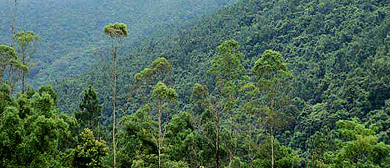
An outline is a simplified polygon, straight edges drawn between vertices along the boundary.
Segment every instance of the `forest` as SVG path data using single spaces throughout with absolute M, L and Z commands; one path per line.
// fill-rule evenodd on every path
M 390 0 L 160 0 L 130 0 L 64 0 L 0 0 L 0 167 L 98 167 L 157 168 L 390 168 Z

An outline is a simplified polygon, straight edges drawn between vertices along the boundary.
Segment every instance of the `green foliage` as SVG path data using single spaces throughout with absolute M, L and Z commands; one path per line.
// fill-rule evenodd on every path
M 0 133 L 0 139 L 2 143 L 0 145 L 1 152 L 0 156 L 1 160 L 0 165 L 3 167 L 11 167 L 18 164 L 18 157 L 19 151 L 18 153 L 20 142 L 22 141 L 24 134 L 23 122 L 18 115 L 18 113 L 17 108 L 13 107 L 7 107 L 3 112 L 1 116 Z
M 175 161 L 179 162 L 178 165 L 194 165 L 198 166 L 206 164 L 202 162 L 202 157 L 204 151 L 202 142 L 204 139 L 197 131 L 195 125 L 194 120 L 190 113 L 186 112 L 182 112 L 173 116 L 170 122 L 166 127 L 167 131 L 165 136 L 167 144 L 166 145 L 166 150 L 169 156 L 169 160 Z
M 116 23 L 112 23 L 104 27 L 104 28 L 103 32 L 107 35 L 108 35 L 112 38 L 128 37 L 127 36 L 128 34 L 127 29 L 127 25 L 123 23 L 118 23 L 118 22 Z
M 10 94 L 10 90 L 8 86 L 4 86 L 4 96 L 8 95 L 9 100 L 3 99 L 2 104 L 6 106 L 4 111 L 2 108 L 2 116 L 0 128 L 2 143 L 0 151 L 2 151 L 2 157 L 1 167 L 22 167 L 26 166 L 41 167 L 54 167 L 66 164 L 61 161 L 63 151 L 58 150 L 64 137 L 69 137 L 70 133 L 68 124 L 58 115 L 53 103 L 54 102 L 53 97 L 46 92 L 37 93 L 33 96 L 29 96 L 26 94 L 19 95 L 16 102 Z M 39 90 L 46 90 L 43 88 L 52 88 L 50 87 L 43 87 Z M 14 103 L 7 103 L 8 100 Z
M 6 83 L 2 83 L 0 89 L 0 113 L 1 115 L 4 111 L 6 107 L 11 106 L 16 106 L 15 100 L 13 98 L 11 94 L 11 91 L 10 87 Z
M 81 128 L 85 128 L 88 127 L 93 130 L 97 130 L 96 129 L 99 123 L 99 115 L 100 117 L 102 111 L 103 105 L 101 104 L 96 92 L 92 87 L 91 84 L 82 94 L 82 98 L 80 102 L 79 107 L 80 111 L 75 113 L 75 116 L 78 121 L 81 125 Z
M 336 167 L 384 167 L 388 166 L 390 154 L 390 145 L 387 145 L 382 142 L 378 142 L 378 138 L 375 134 L 376 127 L 372 126 L 368 129 L 363 126 L 365 125 L 358 124 L 356 120 L 350 121 L 345 121 L 341 120 L 337 122 L 338 129 L 337 132 L 340 138 L 336 142 L 338 149 L 334 154 L 335 155 L 333 166 Z
M 35 32 L 29 31 L 21 31 L 16 34 L 16 40 L 19 44 L 20 42 L 21 47 L 22 49 L 22 47 L 26 49 L 27 49 L 28 45 L 36 41 L 37 42 L 39 42 L 39 36 L 34 33 Z
M 110 69 L 103 66 L 107 61 L 102 57 L 99 66 L 71 79 L 56 82 L 55 90 L 59 92 L 58 98 L 51 87 L 44 86 L 36 92 L 31 88 L 13 99 L 11 79 L 16 75 L 3 73 L 3 77 L 10 80 L 11 88 L 3 84 L 0 89 L 0 152 L 1 158 L 0 167 L 68 167 L 77 163 L 76 167 L 89 166 L 110 166 L 111 157 L 107 157 L 107 148 L 94 138 L 92 132 L 87 131 L 78 136 L 78 130 L 83 129 L 90 122 L 89 127 L 95 128 L 98 122 L 99 139 L 111 140 L 119 139 L 118 143 L 112 142 L 113 147 L 118 146 L 118 167 L 327 167 L 389 167 L 390 118 L 389 53 L 389 1 L 338 1 L 278 0 L 274 1 L 243 0 L 182 27 L 163 30 L 159 33 L 143 32 L 154 38 L 134 39 L 133 22 L 123 21 L 132 25 L 132 31 L 128 32 L 125 23 L 108 24 L 102 31 L 113 39 L 114 78 L 118 85 L 113 86 L 114 94 L 110 96 L 111 87 L 107 87 Z M 2 59 L 3 71 L 29 68 L 16 59 L 9 59 L 13 49 L 2 45 Z M 85 52 L 93 51 L 97 57 L 107 55 L 105 48 L 91 49 L 75 42 Z M 90 87 L 86 90 L 78 107 L 76 98 L 89 83 L 102 95 L 100 99 Z M 118 125 L 110 120 L 112 110 L 121 119 Z M 113 105 L 107 104 L 103 108 L 99 101 L 113 98 Z M 100 150 L 87 151 L 95 145 L 102 149 L 100 154 L 95 154 Z M 68 67 L 67 61 L 60 59 L 54 62 Z M 133 39 L 122 43 L 122 38 L 127 36 Z M 60 112 L 74 113 L 79 122 L 72 116 Z M 80 64 L 90 59 L 81 56 Z M 153 6 L 152 2 L 145 0 L 145 6 Z M 116 12 L 126 15 L 122 8 L 118 8 Z M 92 42 L 101 38 L 90 35 Z M 156 31 L 169 26 L 155 26 Z M 60 41 L 53 46 L 62 46 L 61 39 L 56 36 Z M 98 24 L 89 20 L 83 24 Z M 179 1 L 190 4 L 197 1 Z M 118 1 L 115 5 L 127 5 Z M 103 117 L 96 122 L 98 114 Z M 125 49 L 118 52 L 120 45 Z M 115 155 L 113 149 L 108 155 Z M 78 114 L 75 107 L 80 109 Z
M 153 97 L 159 100 L 170 99 L 168 100 L 176 101 L 176 100 L 178 96 L 175 90 L 171 88 L 169 88 L 161 81 L 157 83 L 153 90 Z
M 0 45 L 0 78 L 0 82 L 3 78 L 3 75 L 6 70 L 7 67 L 12 63 L 13 63 L 12 60 L 17 60 L 17 54 L 13 48 L 13 47 L 8 46 L 4 45 Z
M 156 141 L 157 124 L 148 113 L 151 111 L 150 105 L 146 105 L 142 108 L 141 108 L 135 113 L 127 117 L 123 118 L 121 122 L 124 122 L 124 132 L 119 141 L 120 147 L 118 150 L 118 167 L 147 167 L 158 164 L 156 159 L 157 155 L 157 139 Z
M 17 58 L 17 54 L 13 48 L 14 47 L 4 45 L 0 45 L 0 53 L 2 61 L 0 62 L 5 63 L 5 62 L 6 59 L 15 58 L 13 59 Z
M 93 54 L 100 50 L 105 50 L 106 41 L 104 37 L 99 35 L 105 25 L 113 21 L 120 21 L 131 26 L 131 31 L 128 31 L 128 40 L 123 43 L 127 46 L 124 53 L 128 53 L 144 43 L 149 44 L 145 39 L 151 39 L 173 31 L 179 30 L 184 26 L 192 24 L 200 17 L 205 15 L 234 2 L 238 0 L 188 0 L 182 1 L 170 0 L 157 2 L 153 0 L 137 0 L 130 3 L 124 0 L 119 1 L 114 3 L 110 0 L 92 1 L 85 0 L 77 1 L 62 1 L 54 5 L 48 5 L 46 1 L 32 0 L 30 1 L 18 1 L 17 12 L 17 30 L 32 30 L 41 36 L 41 45 L 38 46 L 37 51 L 40 55 L 31 60 L 36 66 L 31 68 L 30 75 L 31 81 L 34 87 L 70 77 L 83 74 L 90 67 L 98 65 Z M 0 7 L 0 11 L 4 14 L 0 22 L 0 44 L 11 44 L 12 40 L 12 25 L 14 1 L 4 1 Z M 87 83 L 83 88 L 88 87 Z M 73 19 L 77 16 L 78 19 Z
M 28 69 L 28 67 L 24 64 L 21 61 L 17 56 L 17 54 L 13 47 L 8 46 L 4 45 L 0 45 L 0 82 L 4 82 L 3 80 L 6 76 L 8 79 L 8 85 L 9 83 L 12 87 L 13 85 L 12 81 L 14 77 L 14 75 L 13 71 L 16 70 L 27 71 Z
M 22 68 L 23 72 L 25 72 L 29 71 L 31 66 L 29 65 L 29 61 L 31 57 L 32 57 L 35 50 L 35 48 L 34 48 L 37 43 L 40 43 L 39 38 L 40 37 L 33 32 L 31 31 L 19 31 L 15 36 L 15 40 L 19 45 L 18 47 L 20 51 L 21 49 L 21 54 L 19 54 L 19 58 L 21 62 L 24 66 L 26 68 Z
M 53 102 L 55 106 L 58 102 L 58 100 L 57 95 L 55 91 L 52 87 L 51 85 L 44 85 L 46 86 L 42 86 L 38 89 L 38 93 L 42 95 L 42 94 L 46 93 L 50 95 L 50 96 L 53 101 Z
M 256 62 L 255 62 L 253 70 L 252 69 L 253 74 L 267 80 L 271 80 L 278 76 L 282 74 L 285 75 L 289 75 L 290 72 L 288 72 L 286 65 L 283 58 L 280 54 L 279 52 L 274 51 L 270 50 L 266 50 Z
M 196 83 L 193 88 L 190 100 L 193 105 L 193 109 L 192 109 L 195 114 L 201 114 L 209 107 L 210 103 L 208 98 L 209 94 L 208 90 L 206 86 L 198 83 Z
M 155 73 L 160 72 L 164 72 L 169 73 L 171 72 L 173 68 L 171 64 L 168 62 L 166 58 L 162 57 L 158 57 L 157 59 L 152 62 L 150 66 L 151 68 Z
M 238 42 L 234 40 L 228 40 L 223 43 L 217 47 L 217 51 L 218 55 L 212 60 L 212 65 L 208 72 L 209 73 L 217 76 L 216 79 L 218 82 L 226 82 L 230 80 L 232 80 L 239 77 L 242 72 L 244 71 L 244 67 L 241 65 L 241 61 L 244 57 L 243 54 L 238 51 Z M 219 88 L 220 84 L 218 84 Z
M 75 150 L 75 155 L 72 166 L 77 167 L 103 167 L 103 161 L 104 157 L 108 155 L 108 149 L 105 143 L 105 141 L 100 141 L 95 139 L 93 133 L 90 129 L 86 128 L 80 135 L 81 139 L 80 143 Z
M 281 145 L 276 139 L 274 143 L 275 157 L 275 167 L 299 167 L 299 164 L 301 161 L 297 152 L 293 150 L 289 147 Z M 260 167 L 262 168 L 271 167 L 271 145 L 270 140 L 265 140 L 257 149 L 255 155 L 255 159 L 250 163 L 252 168 L 253 167 Z

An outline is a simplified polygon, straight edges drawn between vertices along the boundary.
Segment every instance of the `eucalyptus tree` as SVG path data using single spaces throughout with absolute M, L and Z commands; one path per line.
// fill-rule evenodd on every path
M 157 83 L 153 90 L 153 98 L 157 99 L 156 100 L 157 109 L 158 121 L 158 131 L 159 129 L 158 136 L 158 150 L 159 168 L 161 167 L 161 158 L 162 138 L 162 120 L 163 106 L 167 100 L 170 101 L 176 101 L 176 100 L 178 96 L 176 92 L 173 88 L 169 88 L 161 81 Z
M 143 103 L 147 103 L 146 101 L 151 85 L 158 81 L 161 81 L 165 83 L 169 83 L 169 78 L 173 69 L 172 65 L 169 62 L 166 58 L 162 57 L 159 57 L 151 63 L 149 67 L 147 67 L 143 70 L 135 75 L 136 84 L 138 89 L 140 88 L 144 88 L 144 94 L 141 96 L 143 100 L 142 99 Z
M 28 67 L 21 63 L 17 56 L 17 54 L 14 49 L 13 47 L 2 45 L 0 45 L 0 81 L 1 83 L 4 75 L 4 74 L 8 68 L 8 82 L 12 93 L 13 85 L 14 71 L 17 70 L 26 71 Z
M 14 61 L 12 60 L 17 60 L 17 53 L 15 51 L 13 47 L 8 46 L 4 45 L 0 45 L 0 82 L 2 82 L 4 72 L 6 71 L 8 66 Z
M 216 163 L 217 153 L 216 154 L 217 145 L 216 130 L 217 123 L 216 111 L 214 107 L 210 98 L 209 91 L 206 85 L 201 85 L 203 84 L 196 83 L 193 88 L 190 100 L 192 104 L 192 109 L 193 113 L 196 117 L 200 116 L 198 119 L 198 125 L 197 123 L 198 130 L 202 140 L 202 145 L 196 147 L 196 150 L 199 150 L 199 158 L 193 160 L 200 160 L 200 165 L 207 167 L 215 167 Z M 218 157 L 220 155 L 218 152 Z
M 19 45 L 19 49 L 20 49 L 22 53 L 20 59 L 22 64 L 28 68 L 26 69 L 21 72 L 22 80 L 22 91 L 24 94 L 25 90 L 25 80 L 26 72 L 28 72 L 29 68 L 28 62 L 33 55 L 33 54 L 35 50 L 35 46 L 38 42 L 39 44 L 39 36 L 34 33 L 35 32 L 29 31 L 21 31 L 17 33 L 15 37 L 16 41 Z
M 106 26 L 104 28 L 103 32 L 111 38 L 113 39 L 112 46 L 112 52 L 111 52 L 113 60 L 112 64 L 113 66 L 113 85 L 112 89 L 113 91 L 112 95 L 113 111 L 113 128 L 112 132 L 113 142 L 113 147 L 114 167 L 116 167 L 116 150 L 115 135 L 116 121 L 115 123 L 116 109 L 116 99 L 117 91 L 116 93 L 117 81 L 117 55 L 123 39 L 124 38 L 128 36 L 127 25 L 124 23 L 114 23 Z
M 244 76 L 244 79 L 242 85 L 244 86 L 239 90 L 244 94 L 242 98 L 244 102 L 242 107 L 242 111 L 244 111 L 244 114 L 246 119 L 244 123 L 242 123 L 246 129 L 244 129 L 243 133 L 246 133 L 246 137 L 243 146 L 244 147 L 240 150 L 246 151 L 246 156 L 245 156 L 250 163 L 251 168 L 252 167 L 252 163 L 255 158 L 256 147 L 257 148 L 258 147 L 257 142 L 258 133 L 260 133 L 260 127 L 256 126 L 258 125 L 256 121 L 257 121 L 259 117 L 258 112 L 260 109 L 258 105 L 258 101 L 257 100 L 253 98 L 256 97 L 259 93 L 259 91 L 257 87 L 250 81 L 250 77 L 248 76 Z
M 259 104 L 262 104 L 263 106 L 260 111 L 261 113 L 260 115 L 262 119 L 260 124 L 267 128 L 270 135 L 271 149 L 271 167 L 274 168 L 274 136 L 276 129 L 284 126 L 288 120 L 289 115 L 285 113 L 285 108 L 288 103 L 288 93 L 290 88 L 290 84 L 288 82 L 289 78 L 292 76 L 290 72 L 287 68 L 283 58 L 278 52 L 270 50 L 266 50 L 258 60 L 256 61 L 252 71 L 255 81 L 255 85 L 260 92 Z
M 231 164 L 233 159 L 236 154 L 237 144 L 237 136 L 235 136 L 237 132 L 235 126 L 235 121 L 234 117 L 235 109 L 234 105 L 237 101 L 237 94 L 239 86 L 237 84 L 245 70 L 241 63 L 244 56 L 241 52 L 238 51 L 239 46 L 237 41 L 233 40 L 229 40 L 224 42 L 217 47 L 217 55 L 212 61 L 211 67 L 207 72 L 214 78 L 215 86 L 213 93 L 216 100 L 213 108 L 216 112 L 215 114 L 216 120 L 215 124 L 216 128 L 216 167 L 220 168 L 220 143 L 221 121 L 222 113 L 224 114 L 223 117 L 226 117 L 226 122 L 228 122 L 228 130 L 230 139 L 229 146 L 229 164 Z

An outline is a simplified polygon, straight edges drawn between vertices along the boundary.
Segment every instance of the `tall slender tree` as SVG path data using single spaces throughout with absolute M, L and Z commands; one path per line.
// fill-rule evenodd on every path
M 113 150 L 113 160 L 114 168 L 116 167 L 116 144 L 115 140 L 116 116 L 116 99 L 117 91 L 116 93 L 117 79 L 117 57 L 118 51 L 121 45 L 122 41 L 123 38 L 128 36 L 127 25 L 124 23 L 115 23 L 105 26 L 103 32 L 111 38 L 113 39 L 112 46 L 112 50 L 111 55 L 112 53 L 113 60 L 112 65 L 113 63 L 113 85 L 112 89 L 113 91 L 112 95 L 113 111 L 113 128 L 112 132 Z
M 8 83 L 11 89 L 11 93 L 12 91 L 14 74 L 14 70 L 17 70 L 26 71 L 28 67 L 21 63 L 17 56 L 17 54 L 14 49 L 13 47 L 2 45 L 0 45 L 0 82 L 2 82 L 4 73 L 8 70 Z
M 149 91 L 157 81 L 161 81 L 165 83 L 167 83 L 173 69 L 172 65 L 170 64 L 166 58 L 162 57 L 159 57 L 151 63 L 151 65 L 135 75 L 136 85 L 137 88 L 131 91 L 143 90 L 143 95 L 141 95 L 142 99 L 142 103 L 149 103 L 145 100 L 148 100 Z
M 34 33 L 35 32 L 29 31 L 21 31 L 16 34 L 16 41 L 19 45 L 19 48 L 21 51 L 22 52 L 20 60 L 21 60 L 22 64 L 29 68 L 25 69 L 27 70 L 21 71 L 22 83 L 22 91 L 24 94 L 25 90 L 25 82 L 26 84 L 25 78 L 26 74 L 28 71 L 30 67 L 29 67 L 28 63 L 33 54 L 35 50 L 35 44 L 38 43 L 39 43 L 39 36 Z
M 271 143 L 271 164 L 272 168 L 274 167 L 274 136 L 276 129 L 284 126 L 288 118 L 288 114 L 285 113 L 285 108 L 288 102 L 288 98 L 287 94 L 289 90 L 289 86 L 288 80 L 291 76 L 290 72 L 285 65 L 283 57 L 278 52 L 270 50 L 266 50 L 258 60 L 256 61 L 252 72 L 255 78 L 255 84 L 259 89 L 261 93 L 260 96 L 263 96 L 258 99 L 264 106 L 261 111 L 262 125 L 267 127 L 270 135 Z
M 154 88 L 153 92 L 153 96 L 156 100 L 158 120 L 158 127 L 159 131 L 158 136 L 158 152 L 159 158 L 158 156 L 159 162 L 159 168 L 161 167 L 161 158 L 162 138 L 162 116 L 164 101 L 169 100 L 175 101 L 176 100 L 178 96 L 175 90 L 171 88 L 169 88 L 161 81 L 157 83 L 157 84 Z
M 217 168 L 221 167 L 220 162 L 220 143 L 221 121 L 222 113 L 224 113 L 228 123 L 229 130 L 226 130 L 230 133 L 229 137 L 233 138 L 233 142 L 235 137 L 235 131 L 233 117 L 234 109 L 233 105 L 237 98 L 235 93 L 238 91 L 237 86 L 237 82 L 241 76 L 244 71 L 244 67 L 242 66 L 241 61 L 244 55 L 237 50 L 239 46 L 237 41 L 233 40 L 228 40 L 223 43 L 217 47 L 217 56 L 213 59 L 212 63 L 212 67 L 209 69 L 208 73 L 214 77 L 215 85 L 214 96 L 216 99 L 216 103 L 213 108 L 216 112 L 216 164 Z M 235 143 L 234 141 L 229 153 L 229 164 L 230 164 L 235 154 Z
M 2 81 L 4 72 L 6 71 L 8 66 L 12 63 L 12 60 L 17 60 L 17 54 L 14 49 L 13 47 L 2 45 L 0 45 L 0 84 Z

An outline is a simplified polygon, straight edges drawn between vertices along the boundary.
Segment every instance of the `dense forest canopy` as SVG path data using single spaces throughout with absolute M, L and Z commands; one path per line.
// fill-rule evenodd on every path
M 107 40 L 101 33 L 100 29 L 105 25 L 115 21 L 120 21 L 131 25 L 129 39 L 124 43 L 129 46 L 128 49 L 142 44 L 142 40 L 163 34 L 168 34 L 196 19 L 234 2 L 237 0 L 160 0 L 157 4 L 155 0 L 134 0 L 130 1 L 122 0 L 68 0 L 64 1 L 52 0 L 17 0 L 17 25 L 19 30 L 31 30 L 42 36 L 41 45 L 37 46 L 37 57 L 33 58 L 33 62 L 37 64 L 29 75 L 35 87 L 57 79 L 62 79 L 64 76 L 71 77 L 79 75 L 97 62 L 92 58 L 96 50 L 102 49 L 106 50 Z M 0 44 L 9 44 L 12 40 L 12 36 L 8 36 L 12 31 L 14 4 L 14 0 L 0 0 Z M 172 31 L 164 31 L 169 28 Z
M 189 167 L 271 168 L 286 167 L 344 168 L 349 167 L 386 168 L 390 165 L 390 0 L 275 0 L 271 1 L 259 0 L 185 0 L 105 1 L 70 0 L 58 2 L 53 0 L 0 0 L 0 17 L 0 65 L 0 167 Z

